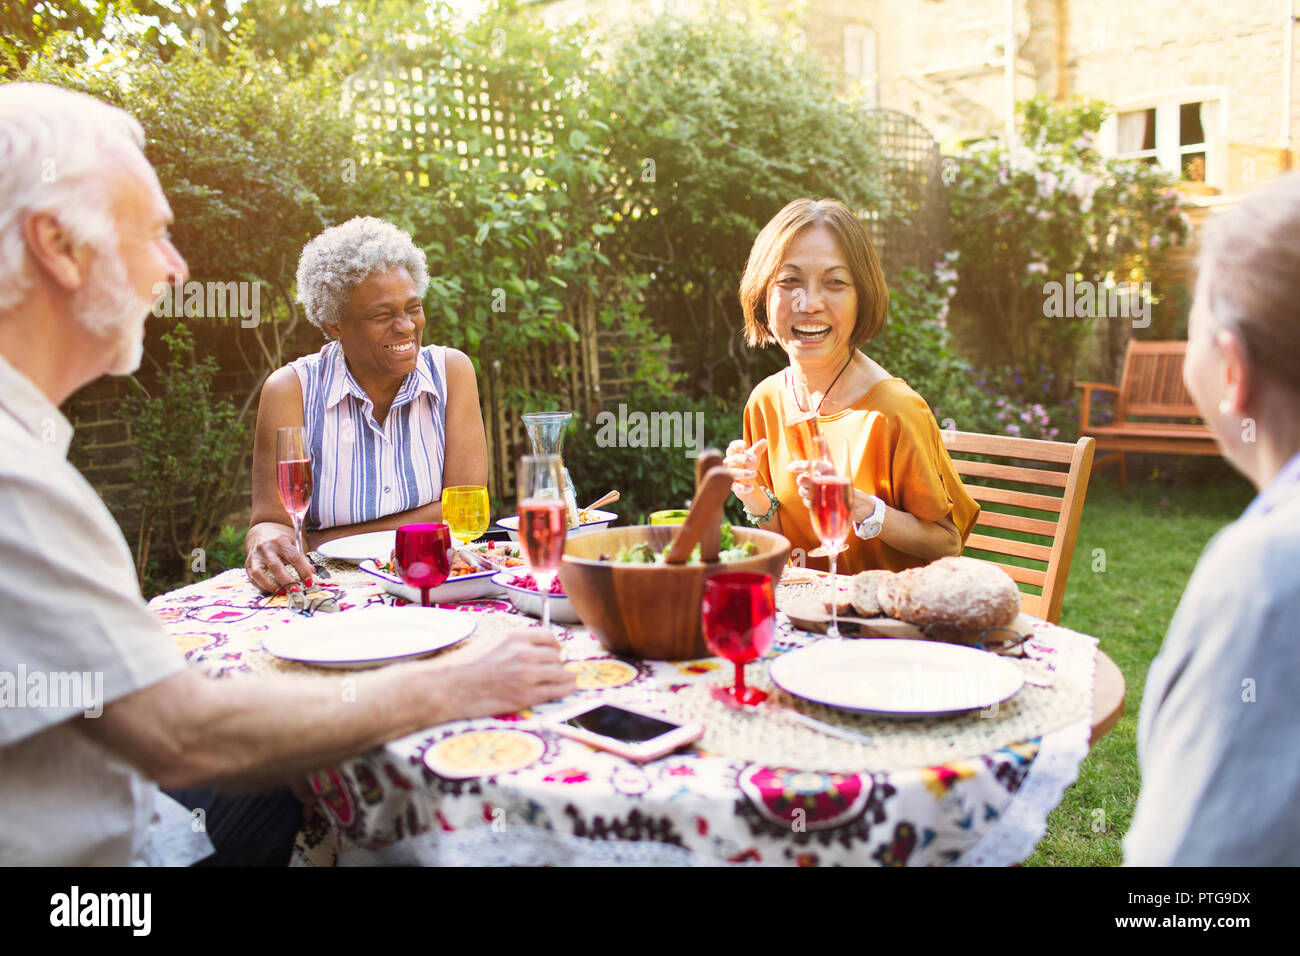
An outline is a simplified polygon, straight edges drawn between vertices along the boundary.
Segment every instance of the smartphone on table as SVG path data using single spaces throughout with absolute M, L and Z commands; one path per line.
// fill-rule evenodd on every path
M 700 738 L 704 730 L 702 725 L 675 723 L 660 715 L 619 704 L 586 701 L 548 716 L 544 725 L 557 733 L 636 762 L 644 762 L 656 759 Z

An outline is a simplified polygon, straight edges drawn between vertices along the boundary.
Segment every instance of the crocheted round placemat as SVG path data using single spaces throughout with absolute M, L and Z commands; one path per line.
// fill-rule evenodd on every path
M 771 697 L 757 708 L 737 709 L 712 698 L 711 687 L 721 681 L 694 684 L 670 695 L 662 695 L 658 702 L 675 721 L 703 723 L 706 732 L 697 745 L 704 750 L 765 765 L 836 772 L 880 771 L 934 765 L 996 751 L 1090 717 L 1095 647 L 1093 639 L 1056 629 L 1050 645 L 1042 641 L 1031 642 L 1030 653 L 1039 660 L 1012 662 L 1034 680 L 1050 677 L 1050 688 L 1027 683 L 1010 699 L 983 710 L 939 717 L 899 718 L 847 711 L 797 698 L 774 686 L 768 675 L 768 660 L 746 666 L 746 684 L 768 691 Z M 800 722 L 800 714 L 871 739 L 848 740 Z
M 270 627 L 303 619 L 291 607 L 286 595 L 262 595 L 248 580 L 240 568 L 195 584 L 150 604 L 171 625 L 172 637 L 192 664 L 214 676 L 233 674 L 309 674 L 338 676 L 359 673 L 365 669 L 325 668 L 276 657 L 262 649 L 262 637 Z M 333 597 L 345 607 L 358 607 L 387 599 L 383 582 L 347 563 L 326 561 L 329 578 L 317 578 L 306 594 L 307 602 Z M 476 628 L 466 641 L 419 659 L 454 655 L 494 636 L 526 628 L 529 624 L 511 612 L 509 602 L 503 598 L 468 603 L 455 608 L 473 616 Z M 316 610 L 321 617 L 348 611 Z
M 773 766 L 847 772 L 929 766 L 987 753 L 1033 738 L 1090 717 L 1096 640 L 1065 629 L 1039 624 L 1027 649 L 1032 660 L 1014 663 L 1036 678 L 1051 677 L 1051 688 L 1027 684 L 1011 699 L 984 710 L 943 717 L 902 719 L 849 712 L 796 698 L 771 685 L 767 660 L 747 666 L 746 681 L 773 694 L 758 711 L 736 710 L 712 698 L 711 689 L 730 669 L 717 671 L 717 677 L 680 685 L 675 693 L 651 692 L 653 703 L 676 720 L 700 722 L 707 728 L 698 746 L 714 753 Z M 192 663 L 216 676 L 231 674 L 311 673 L 345 676 L 359 671 L 328 669 L 278 658 L 261 649 L 261 638 L 268 626 L 298 619 L 282 597 L 264 596 L 249 584 L 241 571 L 229 572 L 153 602 Z M 466 641 L 436 654 L 448 656 L 471 651 L 478 642 L 529 626 L 501 600 L 488 599 L 462 607 L 475 618 L 476 630 Z M 327 564 L 332 577 L 309 593 L 309 597 L 336 593 L 350 607 L 382 599 L 382 583 L 349 565 Z M 596 641 L 579 628 L 568 635 L 565 657 L 572 661 L 604 656 Z M 799 713 L 871 739 L 847 740 L 800 722 Z M 793 630 L 783 621 L 780 627 L 785 645 L 807 643 L 812 636 Z M 821 582 L 779 586 L 778 604 L 791 592 L 815 590 Z M 621 682 L 607 677 L 591 686 L 617 687 Z
M 366 670 L 354 668 L 324 668 L 276 657 L 261 648 L 261 632 L 243 632 L 229 634 L 232 645 L 244 644 L 244 659 L 252 673 L 322 673 L 338 676 L 343 673 L 357 674 Z M 497 611 L 463 611 L 471 615 L 476 626 L 472 634 L 463 641 L 451 647 L 412 659 L 427 660 L 437 657 L 448 657 L 474 648 L 476 644 L 495 636 L 527 627 L 517 616 Z

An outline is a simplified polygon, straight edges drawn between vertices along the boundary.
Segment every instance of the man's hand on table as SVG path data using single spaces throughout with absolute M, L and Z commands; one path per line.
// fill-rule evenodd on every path
M 551 632 L 533 628 L 487 640 L 443 660 L 397 664 L 348 679 L 355 682 L 345 697 L 334 678 L 277 676 L 243 680 L 216 680 L 188 668 L 107 704 L 100 719 L 81 722 L 83 731 L 116 752 L 166 789 L 183 789 L 200 786 L 280 785 L 293 780 L 295 793 L 314 803 L 296 778 L 429 727 L 457 720 L 511 713 L 568 695 L 576 689 L 574 677 L 563 667 L 557 642 Z
M 457 698 L 457 716 L 461 718 L 484 717 L 513 712 L 566 696 L 576 690 L 574 675 L 564 669 L 557 640 L 549 630 L 534 628 L 504 635 L 475 649 L 473 658 L 458 665 Z
M 246 538 L 247 557 L 245 569 L 250 581 L 264 593 L 273 593 L 300 582 L 310 585 L 315 568 L 298 547 L 292 529 L 270 522 L 263 522 L 252 527 Z

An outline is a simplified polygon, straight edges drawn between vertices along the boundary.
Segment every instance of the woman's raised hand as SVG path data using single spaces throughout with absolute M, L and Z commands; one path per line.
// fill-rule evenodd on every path
M 245 569 L 250 581 L 265 593 L 273 593 L 300 582 L 310 585 L 315 569 L 311 563 L 298 547 L 293 532 L 289 529 L 268 522 L 254 527 L 246 539 L 247 555 Z
M 790 462 L 787 467 L 789 472 L 795 475 L 800 496 L 805 506 L 811 509 L 811 494 L 812 476 L 823 473 L 833 473 L 835 469 L 827 462 L 818 458 L 818 460 L 798 460 Z M 858 494 L 857 489 L 853 489 L 855 496 Z
M 762 438 L 750 447 L 741 439 L 734 440 L 728 446 L 723 465 L 731 471 L 733 477 L 732 492 L 742 497 L 753 493 L 757 482 L 757 468 L 759 457 L 767 451 L 767 438 Z

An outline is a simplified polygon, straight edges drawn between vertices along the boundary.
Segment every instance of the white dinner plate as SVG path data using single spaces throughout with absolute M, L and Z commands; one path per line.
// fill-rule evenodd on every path
M 431 653 L 462 641 L 474 631 L 476 624 L 471 614 L 445 609 L 373 605 L 329 614 L 321 613 L 274 628 L 263 637 L 262 647 L 276 657 L 327 667 L 348 668 L 371 667 Z
M 894 639 L 869 639 L 847 640 L 825 639 L 783 655 L 771 663 L 770 676 L 775 684 L 793 695 L 833 707 L 901 717 L 933 716 L 986 708 L 1014 696 L 1025 683 L 1018 669 L 1009 661 L 989 652 L 941 642 Z
M 324 543 L 316 549 L 319 554 L 327 558 L 357 563 L 368 558 L 380 564 L 386 563 L 390 557 L 395 545 L 396 530 L 387 530 L 340 537 Z

